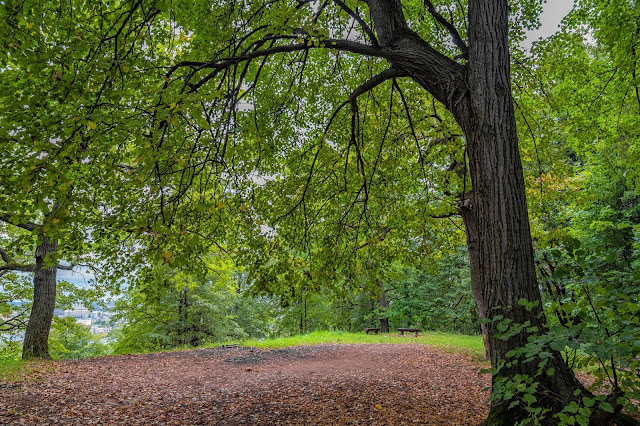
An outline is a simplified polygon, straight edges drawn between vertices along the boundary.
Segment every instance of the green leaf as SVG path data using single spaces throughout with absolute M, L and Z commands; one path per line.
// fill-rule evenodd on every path
M 611 404 L 605 401 L 599 404 L 599 408 L 607 412 L 612 413 L 614 412 L 614 408 L 611 405 Z

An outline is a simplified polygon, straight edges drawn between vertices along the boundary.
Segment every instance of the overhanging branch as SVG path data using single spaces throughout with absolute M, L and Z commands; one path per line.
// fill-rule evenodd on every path
M 266 48 L 248 52 L 242 55 L 219 59 L 214 61 L 205 62 L 187 61 L 178 63 L 169 69 L 165 76 L 169 77 L 177 70 L 183 67 L 191 67 L 196 71 L 212 69 L 210 73 L 200 79 L 197 83 L 190 85 L 191 90 L 195 91 L 210 80 L 216 77 L 219 72 L 229 68 L 237 64 L 255 59 L 283 53 L 289 53 L 312 49 L 333 49 L 372 57 L 389 58 L 391 54 L 390 50 L 378 47 L 342 39 L 335 39 L 315 40 L 311 39 L 301 43 L 291 44 Z
M 462 55 L 465 59 L 468 58 L 468 47 L 461 37 L 459 33 L 453 23 L 445 19 L 435 8 L 433 4 L 430 0 L 424 0 L 425 5 L 430 13 L 439 23 L 445 27 L 450 34 L 452 38 L 454 44 L 459 48 L 462 53 Z
M 15 223 L 10 220 L 14 217 L 15 217 L 15 213 L 2 213 L 4 214 L 0 214 L 0 221 L 16 226 L 29 231 L 32 231 L 36 229 L 38 225 L 34 223 L 30 222 L 21 222 Z
M 374 47 L 379 47 L 378 41 L 373 31 L 356 12 L 349 8 L 345 3 L 340 0 L 334 0 L 334 4 L 335 3 L 340 7 L 356 21 L 367 35 L 370 41 Z
M 361 95 L 371 90 L 377 86 L 391 79 L 408 76 L 408 74 L 403 70 L 392 67 L 381 72 L 363 83 L 359 86 L 350 94 L 349 99 L 352 111 L 357 110 L 357 98 Z

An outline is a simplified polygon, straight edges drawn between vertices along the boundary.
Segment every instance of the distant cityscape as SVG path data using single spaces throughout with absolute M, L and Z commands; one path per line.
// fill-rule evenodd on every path
M 114 323 L 113 316 L 115 316 L 115 312 L 99 310 L 90 310 L 82 305 L 78 305 L 69 310 L 64 310 L 56 309 L 53 314 L 61 318 L 70 317 L 75 318 L 78 323 L 90 327 L 91 332 L 95 335 L 106 334 L 110 332 L 113 329 L 112 324 Z

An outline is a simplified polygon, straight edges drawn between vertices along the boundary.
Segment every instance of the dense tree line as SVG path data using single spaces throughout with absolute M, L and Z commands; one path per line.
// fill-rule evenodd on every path
M 518 47 L 526 28 L 536 27 L 540 0 L 448 1 L 372 0 L 361 2 L 255 1 L 223 3 L 149 0 L 57 3 L 25 0 L 2 3 L 0 90 L 0 237 L 3 308 L 17 296 L 31 303 L 28 322 L 23 310 L 3 321 L 3 328 L 26 326 L 23 357 L 50 357 L 48 339 L 56 297 L 56 269 L 91 263 L 102 275 L 97 293 L 122 291 L 125 276 L 131 283 L 121 301 L 129 318 L 120 341 L 126 350 L 126 336 L 147 335 L 148 349 L 171 345 L 194 345 L 228 336 L 270 333 L 266 320 L 244 323 L 247 318 L 267 318 L 287 308 L 280 324 L 302 332 L 321 327 L 361 327 L 364 323 L 438 325 L 439 314 L 465 330 L 482 328 L 494 373 L 489 425 L 526 421 L 607 424 L 638 394 L 639 317 L 637 122 L 640 96 L 636 80 L 639 7 L 629 1 L 577 1 L 561 32 L 525 51 Z M 573 377 L 574 366 L 596 366 L 610 393 L 596 397 Z M 231 259 L 247 271 L 244 279 L 225 279 L 222 263 L 210 257 Z M 33 272 L 32 296 L 24 296 L 25 284 L 15 271 Z M 341 313 L 333 325 L 321 317 L 331 309 Z M 450 255 L 463 240 L 467 252 Z M 241 293 L 254 298 L 254 305 L 244 304 Z M 234 293 L 232 287 L 243 280 L 246 288 Z M 468 308 L 473 297 L 479 322 Z M 468 263 L 470 274 L 459 272 Z

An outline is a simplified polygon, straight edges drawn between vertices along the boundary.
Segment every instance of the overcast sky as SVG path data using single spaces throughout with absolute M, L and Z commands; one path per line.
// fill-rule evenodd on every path
M 93 274 L 89 272 L 86 268 L 80 267 L 75 267 L 76 271 L 60 270 L 57 271 L 57 281 L 67 281 L 79 287 L 87 287 L 89 284 L 89 280 L 94 278 Z
M 556 32 L 561 21 L 564 17 L 571 9 L 573 5 L 573 0 L 548 0 L 546 4 L 543 5 L 544 11 L 540 18 L 541 26 L 538 30 L 532 31 L 528 34 L 527 39 L 524 44 L 526 47 L 530 47 L 532 42 L 537 40 L 541 37 L 547 37 Z

